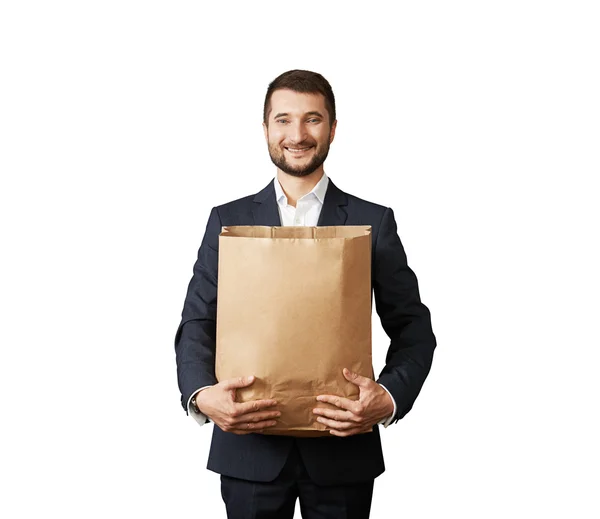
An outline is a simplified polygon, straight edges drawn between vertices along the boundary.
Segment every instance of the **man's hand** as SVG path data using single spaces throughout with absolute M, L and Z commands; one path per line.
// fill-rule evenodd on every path
M 240 435 L 255 432 L 276 425 L 276 421 L 272 420 L 282 415 L 278 410 L 266 410 L 278 403 L 274 400 L 258 400 L 242 403 L 235 402 L 235 393 L 236 389 L 250 386 L 254 381 L 254 376 L 226 380 L 199 392 L 195 397 L 196 404 L 200 411 L 207 416 L 224 431 Z
M 320 395 L 316 397 L 318 401 L 330 403 L 336 406 L 341 410 L 333 410 L 322 408 L 313 408 L 313 414 L 320 415 L 316 420 L 331 428 L 330 432 L 332 435 L 345 437 L 368 431 L 376 424 L 393 413 L 394 405 L 390 395 L 375 381 L 352 372 L 344 367 L 343 373 L 346 379 L 359 387 L 359 400 L 355 401 L 342 397 L 331 395 Z

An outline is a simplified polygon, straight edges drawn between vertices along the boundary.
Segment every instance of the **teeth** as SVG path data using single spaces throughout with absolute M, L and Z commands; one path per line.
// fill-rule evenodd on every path
M 309 149 L 308 147 L 306 148 L 297 149 L 291 148 L 285 148 L 288 149 L 290 151 L 294 152 L 303 151 Z

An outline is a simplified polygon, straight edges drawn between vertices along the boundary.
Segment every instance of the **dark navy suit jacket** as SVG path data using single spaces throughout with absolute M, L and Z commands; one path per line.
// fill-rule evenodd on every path
M 372 225 L 372 287 L 377 311 L 384 330 L 391 339 L 385 366 L 377 380 L 389 390 L 398 405 L 393 424 L 411 409 L 430 370 L 436 341 L 432 330 L 429 310 L 420 300 L 416 276 L 407 264 L 406 256 L 397 232 L 393 210 L 361 199 L 339 190 L 330 179 L 317 226 Z M 297 438 L 258 434 L 238 435 L 222 431 L 218 426 L 214 427 L 208 462 L 208 469 L 227 476 L 256 481 L 273 481 L 281 470 L 295 441 L 310 477 L 318 484 L 341 484 L 357 482 L 375 478 L 385 470 L 378 425 L 373 428 L 373 432 L 346 437 Z M 178 382 L 181 393 L 181 402 L 186 412 L 189 396 L 200 387 L 216 384 L 215 355 L 219 234 L 222 226 L 245 225 L 281 226 L 273 180 L 263 190 L 256 194 L 215 207 L 211 211 L 183 308 L 182 319 L 176 334 L 175 342 Z

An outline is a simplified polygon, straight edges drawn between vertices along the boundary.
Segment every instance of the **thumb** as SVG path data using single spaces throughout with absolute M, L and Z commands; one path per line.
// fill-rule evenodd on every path
M 246 387 L 250 385 L 254 382 L 254 376 L 249 376 L 247 377 L 239 377 L 232 379 L 230 379 L 223 381 L 223 385 L 224 389 L 229 390 L 233 389 Z
M 346 379 L 356 385 L 361 387 L 365 387 L 371 380 L 351 371 L 344 367 L 343 372 Z

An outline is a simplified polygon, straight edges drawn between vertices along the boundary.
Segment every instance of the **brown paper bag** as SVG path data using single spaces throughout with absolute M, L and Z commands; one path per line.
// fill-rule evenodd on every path
M 275 407 L 282 413 L 276 426 L 263 430 L 264 434 L 303 436 L 329 435 L 329 427 L 317 422 L 312 410 L 315 406 L 336 409 L 333 405 L 315 401 L 318 394 L 333 394 L 357 400 L 359 395 L 358 387 L 346 380 L 341 372 L 344 367 L 373 379 L 371 343 L 371 226 L 292 227 L 244 226 L 223 227 L 219 239 L 219 251 L 216 350 L 216 376 L 219 381 L 236 377 L 255 375 L 255 381 L 250 387 L 236 390 L 236 401 L 241 402 L 272 397 L 280 403 Z

